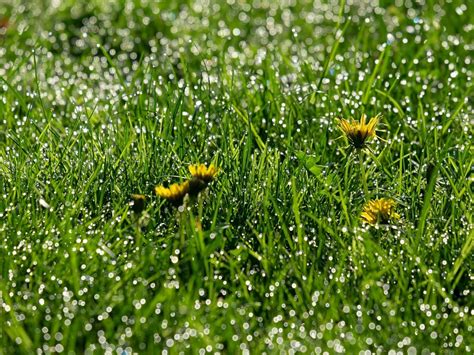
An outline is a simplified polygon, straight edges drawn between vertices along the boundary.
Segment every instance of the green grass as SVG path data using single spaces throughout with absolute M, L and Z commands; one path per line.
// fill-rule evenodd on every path
M 329 2 L 307 1 L 197 1 L 33 1 L 7 0 L 0 12 L 0 104 L 0 353 L 156 353 L 245 352 L 340 352 L 467 353 L 473 350 L 472 270 L 474 238 L 472 215 L 473 122 L 472 65 L 474 9 L 469 1 L 390 1 Z M 221 171 L 210 187 L 181 211 L 154 195 L 154 186 L 185 180 L 189 163 L 215 163 Z M 376 139 L 362 156 L 349 149 L 338 128 L 338 117 L 357 117 L 383 114 Z M 363 226 L 359 215 L 366 200 L 384 197 L 395 199 L 401 219 L 388 226 Z M 146 212 L 137 217 L 129 207 L 131 193 L 147 194 Z M 362 176 L 366 176 L 368 195 L 364 192 Z

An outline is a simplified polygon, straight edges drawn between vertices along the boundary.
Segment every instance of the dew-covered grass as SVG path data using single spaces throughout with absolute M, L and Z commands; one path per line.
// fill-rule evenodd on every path
M 325 1 L 315 0 L 204 0 L 188 1 L 116 0 L 2 0 L 0 12 L 0 354 L 28 353 L 149 353 L 312 353 L 465 354 L 473 351 L 473 170 L 473 95 L 474 5 L 468 0 Z M 189 164 L 213 164 L 220 169 L 214 181 L 195 198 L 186 197 L 179 207 L 155 195 L 155 186 L 182 182 L 189 178 Z M 359 119 L 364 112 L 369 118 L 381 113 L 376 135 L 363 150 L 350 148 L 339 127 L 341 118 Z M 399 218 L 375 226 L 362 223 L 361 212 L 369 199 L 392 198 Z M 144 210 L 131 203 L 131 194 L 146 195 Z

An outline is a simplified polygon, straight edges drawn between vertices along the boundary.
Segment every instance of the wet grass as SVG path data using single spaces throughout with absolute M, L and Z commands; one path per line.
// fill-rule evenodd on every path
M 170 353 L 302 352 L 465 353 L 472 351 L 472 161 L 472 39 L 474 10 L 468 1 L 437 1 L 361 2 L 243 1 L 93 1 L 34 2 L 9 0 L 0 10 L 0 123 L 0 354 L 65 352 Z M 154 195 L 154 186 L 189 179 L 188 165 L 199 162 L 218 165 L 220 174 L 197 199 L 188 199 L 180 210 Z M 349 148 L 338 127 L 339 119 L 382 114 L 375 139 L 361 155 Z M 363 225 L 359 214 L 367 200 L 384 197 L 394 199 L 400 219 L 387 225 Z M 130 194 L 146 194 L 145 211 L 132 212 Z

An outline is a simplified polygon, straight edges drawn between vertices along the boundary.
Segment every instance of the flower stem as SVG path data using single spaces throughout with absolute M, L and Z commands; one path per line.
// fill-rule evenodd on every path
M 138 216 L 134 224 L 136 236 L 136 243 L 137 249 L 141 249 L 142 245 L 142 233 L 141 228 L 140 226 Z
M 360 170 L 361 180 L 365 196 L 367 197 L 369 196 L 369 192 L 367 183 L 367 179 L 365 167 L 364 163 L 363 154 L 362 150 L 359 150 L 359 156 Z
M 185 211 L 177 211 L 178 222 L 179 226 L 180 244 L 180 248 L 183 249 L 184 249 L 185 245 L 185 215 L 184 217 Z

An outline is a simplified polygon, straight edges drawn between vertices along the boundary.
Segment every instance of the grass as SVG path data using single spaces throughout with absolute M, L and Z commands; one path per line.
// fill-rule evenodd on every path
M 8 0 L 0 9 L 0 317 L 0 353 L 112 353 L 297 352 L 467 353 L 472 351 L 473 302 L 472 293 L 472 139 L 472 28 L 474 10 L 468 1 L 404 1 L 396 6 L 387 1 L 375 2 L 245 1 L 64 1 L 60 2 Z M 197 162 L 218 165 L 220 174 L 200 196 L 179 210 L 153 194 L 154 186 L 182 181 L 189 177 L 188 166 Z M 365 112 L 370 117 L 382 113 L 377 139 L 361 155 L 349 149 L 338 128 L 338 118 L 358 117 Z M 361 224 L 360 213 L 367 200 L 384 197 L 396 200 L 400 221 L 375 227 Z M 130 194 L 146 194 L 146 210 L 138 216 L 130 209 Z

